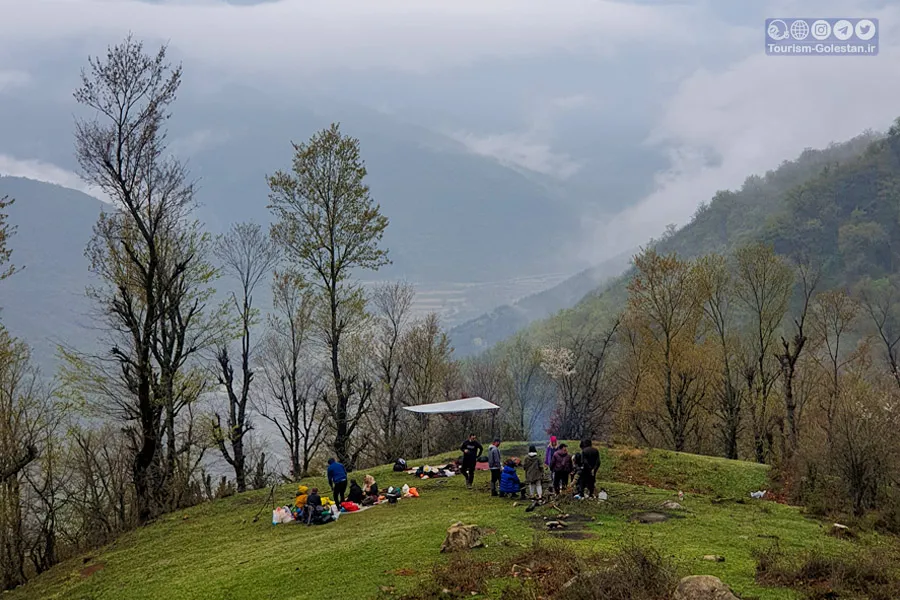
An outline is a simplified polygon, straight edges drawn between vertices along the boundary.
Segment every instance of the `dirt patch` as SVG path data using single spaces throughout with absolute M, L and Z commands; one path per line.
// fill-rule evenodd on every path
M 575 541 L 592 539 L 597 537 L 595 534 L 584 531 L 559 531 L 551 533 L 552 537 L 562 539 Z
M 85 578 L 90 576 L 99 571 L 105 568 L 105 563 L 95 563 L 97 564 L 90 565 L 84 568 L 80 571 L 80 575 Z
M 537 529 L 542 530 L 546 530 L 548 522 L 556 521 L 565 523 L 565 529 L 570 530 L 584 529 L 588 523 L 594 522 L 593 517 L 578 514 L 558 513 L 554 511 L 542 516 L 535 515 L 531 519 L 532 526 Z
M 569 523 L 585 523 L 594 521 L 593 517 L 585 515 L 573 514 L 569 514 L 564 520 Z
M 418 573 L 414 570 L 406 568 L 402 568 L 394 570 L 391 571 L 387 571 L 387 574 L 398 576 L 412 576 Z
M 621 458 L 625 459 L 632 458 L 640 458 L 646 455 L 646 450 L 642 449 L 634 448 L 620 448 L 618 449 L 613 449 L 612 453 Z
M 648 524 L 659 523 L 664 522 L 673 518 L 684 518 L 680 515 L 674 515 L 669 513 L 654 511 L 645 511 L 632 515 L 631 520 L 641 523 Z

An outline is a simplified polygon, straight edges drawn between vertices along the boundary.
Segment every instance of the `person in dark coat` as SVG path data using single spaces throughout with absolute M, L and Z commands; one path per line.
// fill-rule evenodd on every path
M 476 434 L 472 433 L 466 441 L 461 445 L 460 449 L 463 454 L 463 458 L 461 471 L 465 478 L 467 488 L 471 489 L 473 482 L 477 459 L 483 451 L 483 447 L 477 440 Z
M 555 452 L 551 461 L 550 469 L 553 475 L 553 487 L 556 494 L 560 494 L 562 490 L 568 486 L 569 478 L 573 470 L 572 458 L 568 453 L 566 444 L 560 444 L 558 450 Z
M 580 451 L 572 457 L 573 469 L 572 476 L 572 481 L 575 487 L 576 495 L 580 496 L 582 492 L 582 455 Z
M 311 526 L 314 515 L 318 511 L 322 509 L 322 500 L 318 488 L 313 487 L 310 491 L 308 495 L 305 508 L 306 512 L 306 524 Z
M 349 492 L 347 495 L 347 501 L 352 502 L 357 504 L 361 504 L 364 499 L 364 495 L 362 487 L 361 488 L 355 480 L 351 480 L 350 485 Z
M 499 495 L 502 497 L 520 495 L 521 499 L 525 500 L 525 485 L 520 480 L 516 471 L 515 461 L 509 459 L 502 470 L 499 489 L 500 489 Z
M 345 494 L 347 487 L 347 473 L 344 466 L 333 458 L 329 458 L 328 462 L 327 475 L 329 486 L 332 488 L 335 502 L 338 506 L 345 501 Z
M 597 448 L 593 447 L 591 439 L 584 439 L 581 444 L 582 448 L 582 464 L 581 487 L 583 492 L 589 497 L 595 496 L 596 477 L 600 464 L 600 454 Z

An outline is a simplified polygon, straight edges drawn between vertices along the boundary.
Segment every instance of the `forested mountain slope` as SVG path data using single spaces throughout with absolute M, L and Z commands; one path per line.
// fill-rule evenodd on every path
M 798 157 L 761 176 L 750 176 L 739 190 L 718 192 L 709 202 L 701 205 L 688 225 L 649 243 L 663 253 L 674 252 L 685 259 L 712 253 L 726 253 L 754 241 L 761 241 L 772 245 L 778 253 L 794 258 L 807 257 L 822 267 L 824 286 L 851 285 L 866 277 L 880 277 L 898 270 L 892 258 L 900 241 L 900 132 L 895 125 L 887 136 L 866 132 L 848 141 L 819 150 L 808 149 Z M 630 271 L 584 298 L 579 304 L 531 327 L 526 334 L 544 342 L 574 332 L 586 324 L 604 320 L 621 310 L 626 300 L 626 287 L 634 272 Z

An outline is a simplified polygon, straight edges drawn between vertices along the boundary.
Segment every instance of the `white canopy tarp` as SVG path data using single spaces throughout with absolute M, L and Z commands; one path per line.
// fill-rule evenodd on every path
M 501 407 L 479 397 L 473 397 L 462 399 L 414 406 L 404 407 L 405 410 L 422 414 L 458 413 L 488 410 L 496 410 Z

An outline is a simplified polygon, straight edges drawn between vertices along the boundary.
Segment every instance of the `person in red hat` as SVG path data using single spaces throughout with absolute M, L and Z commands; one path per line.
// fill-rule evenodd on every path
M 550 466 L 553 456 L 558 448 L 558 442 L 556 436 L 550 436 L 550 442 L 546 448 L 545 457 L 545 465 Z

